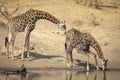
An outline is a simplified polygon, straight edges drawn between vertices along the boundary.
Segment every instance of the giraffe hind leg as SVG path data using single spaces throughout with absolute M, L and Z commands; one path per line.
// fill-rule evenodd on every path
M 7 51 L 6 52 L 8 53 L 9 57 L 13 58 L 12 59 L 12 60 L 16 59 L 14 57 L 14 43 L 17 33 L 17 32 L 12 33 L 14 32 L 10 32 L 8 36 L 5 41 L 6 49 Z M 8 38 L 8 42 L 7 40 Z
M 67 62 L 68 66 L 69 67 L 73 67 L 74 65 L 73 66 L 73 61 L 72 52 L 73 48 L 70 44 L 69 48 L 67 45 L 68 48 L 67 49 L 68 63 Z
M 27 35 L 26 33 L 24 45 L 21 57 L 22 60 L 24 60 L 24 55 L 27 42 Z
M 90 70 L 89 65 L 89 57 L 90 59 L 89 52 L 87 51 L 82 51 L 84 52 L 83 55 L 86 56 L 87 60 L 86 61 L 87 66 L 86 64 L 86 70 L 89 71 Z

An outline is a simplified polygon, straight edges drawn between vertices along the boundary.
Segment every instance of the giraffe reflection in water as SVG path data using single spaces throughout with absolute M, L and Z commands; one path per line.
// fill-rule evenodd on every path
M 3 80 L 31 80 L 31 74 L 27 73 L 28 74 L 9 74 L 5 73 L 7 74 L 0 74 L 1 78 L 0 76 L 0 80 L 2 79 Z
M 80 73 L 82 72 L 75 72 L 75 73 L 72 71 L 67 71 L 66 74 L 66 79 L 64 80 L 73 80 L 77 78 L 74 76 L 73 75 L 77 73 L 77 75 L 81 75 L 79 77 L 79 79 L 86 80 L 91 80 L 91 79 L 95 80 L 99 80 L 99 79 L 98 75 L 99 76 L 100 76 L 98 71 L 94 72 L 87 72 L 89 71 L 85 72 L 84 72 Z M 102 80 L 107 80 L 106 77 L 106 72 L 104 71 L 102 71 L 102 78 L 100 78 Z M 84 73 L 85 76 L 83 78 L 83 73 Z M 95 73 L 94 75 L 92 74 Z M 82 78 L 81 76 L 82 74 Z M 91 74 L 91 75 L 90 76 L 90 74 Z
M 88 71 L 90 72 L 72 70 L 68 71 L 64 70 L 56 70 L 58 71 L 54 70 L 35 70 L 31 71 L 27 72 L 29 73 L 23 74 L 6 74 L 0 73 L 0 80 L 119 80 L 120 78 L 119 73 L 120 75 L 120 71 Z

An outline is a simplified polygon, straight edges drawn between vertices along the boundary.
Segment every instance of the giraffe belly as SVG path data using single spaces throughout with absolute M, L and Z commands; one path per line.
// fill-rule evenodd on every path
M 78 46 L 77 44 L 75 48 L 77 49 L 77 52 L 82 53 L 89 53 L 90 51 L 89 50 L 89 46 L 87 46 L 83 44 L 79 44 Z

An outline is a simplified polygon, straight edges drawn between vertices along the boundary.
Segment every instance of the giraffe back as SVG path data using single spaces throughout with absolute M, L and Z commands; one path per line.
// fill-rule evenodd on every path
M 72 48 L 77 48 L 79 50 L 84 50 L 84 51 L 88 50 L 89 51 L 90 42 L 89 33 L 83 33 L 77 30 L 72 28 L 72 29 L 67 32 L 66 35 L 66 42 L 71 45 L 74 47 Z
M 80 50 L 85 51 L 89 51 L 90 47 L 90 46 L 94 48 L 97 53 L 99 57 L 103 59 L 104 57 L 100 46 L 95 38 L 89 33 L 83 33 L 75 29 L 70 29 L 72 30 L 68 30 L 68 32 L 66 34 L 66 43 L 70 45 L 74 48 L 76 48 L 79 52 Z
M 35 28 L 35 24 L 38 19 L 45 19 L 55 24 L 59 25 L 61 22 L 56 18 L 52 15 L 47 12 L 39 10 L 29 9 L 31 10 L 29 10 L 22 14 L 14 17 L 12 18 L 8 21 L 8 25 L 9 31 L 13 32 L 17 31 L 18 32 L 24 32 L 24 31 L 27 26 L 31 26 L 28 28 L 26 28 L 30 31 L 33 30 Z

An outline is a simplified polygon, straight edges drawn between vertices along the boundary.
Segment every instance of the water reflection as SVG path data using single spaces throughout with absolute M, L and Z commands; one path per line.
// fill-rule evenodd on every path
M 43 71 L 39 70 L 39 71 L 36 72 L 36 71 L 25 74 L 8 74 L 0 73 L 0 80 L 49 80 L 47 79 L 52 80 L 119 80 L 120 78 L 119 76 L 120 72 L 120 71 L 105 71 L 107 72 L 103 71 L 93 71 L 89 72 L 81 71 L 65 71 L 67 70 L 63 71 L 65 70 L 61 71 L 54 71 L 50 70 L 49 72 L 49 70 Z
M 29 78 L 31 78 L 29 73 L 25 74 L 13 74 L 1 73 L 0 76 L 0 80 L 32 80 Z
M 102 71 L 101 70 L 102 74 L 101 80 L 106 80 L 106 71 Z M 94 78 L 93 80 L 99 80 L 97 77 L 99 72 L 97 71 L 95 72 L 93 73 L 95 73 Z M 86 73 L 86 80 L 90 80 L 89 75 L 91 73 L 87 72 Z
M 66 78 L 65 80 L 72 80 L 72 77 L 73 71 L 67 71 Z
M 94 72 L 81 72 L 81 73 L 80 72 L 75 72 L 75 73 L 73 71 L 67 71 L 66 78 L 65 80 L 74 80 L 74 79 L 72 79 L 72 77 L 75 77 L 73 76 L 75 74 L 75 75 L 78 75 L 79 77 L 81 77 L 82 80 L 91 80 L 91 79 L 93 80 L 108 80 L 106 79 L 106 71 L 100 71 L 100 72 L 99 71 L 94 71 Z M 101 78 L 96 78 L 101 76 Z M 81 76 L 79 76 L 80 74 Z M 98 75 L 100 75 L 98 76 Z M 85 79 L 85 78 L 87 78 Z M 102 76 L 101 76 L 102 75 Z M 76 76 L 75 76 L 76 77 Z M 82 76 L 82 77 L 81 76 Z M 93 79 L 92 79 L 93 78 Z
M 82 78 L 81 79 L 83 79 L 83 80 L 91 80 L 92 78 L 90 74 L 92 74 L 93 77 L 94 77 L 93 80 L 100 80 L 97 78 L 97 76 L 99 72 L 98 71 L 95 71 L 95 72 L 82 72 L 80 73 L 80 72 L 67 71 L 66 78 L 65 80 L 74 80 L 74 79 L 72 79 L 72 77 L 76 77 L 76 76 L 73 76 L 74 74 L 77 75 Z M 104 73 L 102 74 L 101 80 L 106 80 L 106 72 L 104 71 L 102 73 Z M 80 74 L 81 76 L 79 76 Z M 93 73 L 95 73 L 93 74 Z M 82 77 L 81 77 L 82 76 Z

